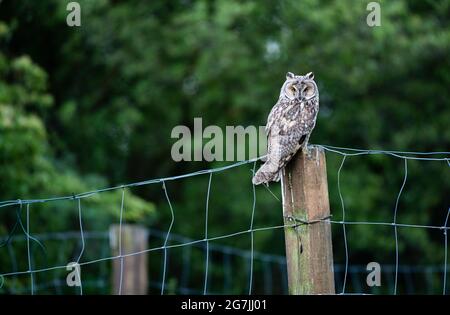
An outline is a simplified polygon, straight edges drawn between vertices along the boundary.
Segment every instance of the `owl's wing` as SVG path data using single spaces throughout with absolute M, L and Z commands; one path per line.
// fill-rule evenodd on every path
M 283 114 L 283 108 L 286 104 L 282 102 L 277 102 L 273 107 L 270 112 L 268 116 L 267 123 L 265 129 L 267 137 L 268 143 L 267 152 L 269 157 L 273 151 L 274 144 L 274 140 L 277 136 L 278 138 L 279 130 L 278 122 L 279 116 Z
M 268 137 L 273 136 L 281 135 L 282 136 L 291 135 L 302 132 L 302 127 L 300 124 L 300 119 L 302 115 L 303 106 L 300 106 L 300 104 L 283 102 L 279 102 L 274 106 L 269 114 L 267 123 L 265 129 Z
M 268 140 L 268 149 L 267 160 L 254 176 L 253 183 L 257 184 L 262 183 L 266 183 L 270 181 L 277 181 L 280 177 L 280 171 L 291 159 L 304 143 L 308 133 L 303 124 L 300 124 L 301 120 L 301 111 L 303 107 L 296 103 L 285 102 L 281 101 L 274 106 L 269 115 L 266 129 Z
M 268 123 L 268 153 L 273 156 L 276 160 L 289 160 L 303 144 L 310 131 L 308 124 L 301 123 L 302 121 L 304 112 L 304 106 L 300 106 L 300 104 L 288 104 L 288 106 L 284 106 L 280 109 L 274 108 L 269 118 L 270 126 Z
M 281 108 L 280 103 L 277 103 L 271 110 L 268 116 L 267 123 L 265 128 L 266 134 L 269 138 L 270 135 L 270 132 L 276 120 L 276 117 L 280 114 L 281 110 Z

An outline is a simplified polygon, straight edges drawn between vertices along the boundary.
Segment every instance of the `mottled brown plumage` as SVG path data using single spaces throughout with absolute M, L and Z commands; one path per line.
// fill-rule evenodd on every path
M 268 139 L 268 148 L 266 161 L 257 172 L 252 180 L 255 185 L 272 181 L 278 181 L 280 178 L 281 171 L 299 149 L 306 148 L 312 131 L 315 126 L 317 114 L 319 109 L 319 93 L 315 82 L 313 73 L 309 73 L 304 76 L 298 76 L 289 72 L 286 76 L 286 80 L 281 89 L 279 98 L 277 102 L 270 112 L 266 126 L 266 131 Z

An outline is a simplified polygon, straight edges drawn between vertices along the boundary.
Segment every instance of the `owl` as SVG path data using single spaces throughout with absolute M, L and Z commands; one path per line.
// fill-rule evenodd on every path
M 267 136 L 268 143 L 267 154 L 265 162 L 253 177 L 252 182 L 256 185 L 273 181 L 279 181 L 282 170 L 299 149 L 307 150 L 307 146 L 311 132 L 315 126 L 317 116 L 319 108 L 319 94 L 317 86 L 314 80 L 314 74 L 311 72 L 303 76 L 295 75 L 289 71 L 286 76 L 286 80 L 281 89 L 279 99 L 270 112 L 265 129 Z

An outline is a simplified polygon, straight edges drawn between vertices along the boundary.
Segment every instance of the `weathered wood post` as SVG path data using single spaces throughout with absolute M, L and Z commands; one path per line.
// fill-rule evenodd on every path
M 297 153 L 284 170 L 282 182 L 283 194 L 283 212 L 285 225 L 296 225 L 285 228 L 285 236 L 289 294 L 335 294 L 332 248 L 331 229 L 330 223 L 325 220 L 330 217 L 327 181 L 325 152 L 320 147 L 310 146 L 307 155 L 302 152 Z
M 134 295 L 147 295 L 148 281 L 147 254 L 143 253 L 136 255 L 114 259 L 113 262 L 113 294 Z M 122 255 L 125 255 L 142 251 L 148 248 L 147 231 L 144 227 L 138 225 L 128 224 L 122 224 Z M 110 243 L 113 256 L 120 256 L 119 236 L 120 228 L 119 224 L 110 226 Z M 122 277 L 122 285 L 121 282 L 121 275 Z

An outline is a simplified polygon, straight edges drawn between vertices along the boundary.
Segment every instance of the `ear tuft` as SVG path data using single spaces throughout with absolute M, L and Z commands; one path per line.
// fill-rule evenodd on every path
M 314 73 L 312 72 L 310 72 L 306 74 L 305 77 L 310 80 L 313 80 L 314 78 Z
M 296 76 L 291 72 L 287 72 L 286 77 L 286 79 L 292 79 Z

